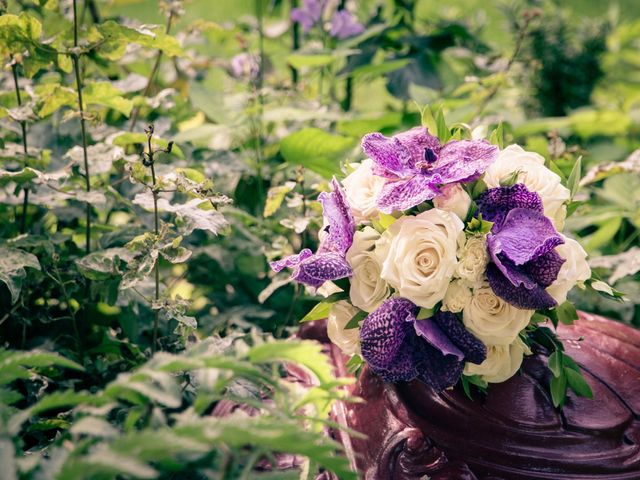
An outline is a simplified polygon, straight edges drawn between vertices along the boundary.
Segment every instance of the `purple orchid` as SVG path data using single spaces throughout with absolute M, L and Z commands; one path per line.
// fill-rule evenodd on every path
M 564 260 L 555 250 L 557 246 L 564 243 L 564 239 L 555 229 L 552 223 L 543 213 L 544 209 L 540 196 L 534 192 L 530 192 L 523 183 L 507 187 L 500 187 L 487 190 L 477 200 L 478 209 L 483 219 L 494 223 L 490 232 L 487 236 L 487 246 L 491 260 L 487 268 L 487 278 L 492 289 L 496 295 L 518 308 L 535 310 L 555 307 L 558 303 L 544 290 L 555 281 Z
M 304 249 L 298 254 L 270 263 L 271 268 L 278 273 L 285 268 L 293 268 L 291 279 L 308 285 L 317 288 L 327 281 L 351 276 L 352 270 L 344 255 L 352 244 L 355 230 L 355 222 L 352 215 L 343 190 L 338 181 L 334 178 L 331 183 L 333 191 L 331 193 L 323 192 L 318 197 L 323 207 L 323 214 L 325 222 L 324 230 L 326 233 L 315 255 L 308 249 Z
M 480 365 L 486 358 L 487 350 L 483 343 L 466 330 L 455 314 L 448 312 L 439 312 L 429 319 L 418 320 L 416 316 L 420 308 L 405 298 L 392 298 L 387 300 L 364 320 L 360 333 L 362 355 L 375 373 L 387 382 L 408 381 L 417 378 L 439 391 L 452 386 L 459 380 L 466 361 Z
M 290 14 L 291 20 L 300 24 L 305 32 L 309 32 L 315 25 L 321 21 L 323 10 L 325 6 L 326 0 L 302 0 L 302 7 L 292 9 Z
M 362 141 L 363 152 L 374 161 L 374 174 L 388 178 L 377 200 L 378 208 L 385 213 L 406 210 L 435 197 L 440 193 L 439 185 L 470 181 L 476 179 L 494 162 L 498 154 L 498 148 L 484 140 L 478 141 L 462 140 L 449 142 L 444 145 L 424 127 L 417 127 L 396 135 L 390 138 L 378 133 L 372 133 L 365 136 Z
M 358 35 L 364 32 L 365 28 L 352 13 L 346 10 L 337 10 L 334 14 L 331 20 L 331 24 L 330 35 L 335 38 L 340 39 L 344 39 Z

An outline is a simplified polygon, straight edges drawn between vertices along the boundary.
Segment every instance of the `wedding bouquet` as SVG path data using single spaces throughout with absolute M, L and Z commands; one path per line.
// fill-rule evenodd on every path
M 334 291 L 306 319 L 328 317 L 328 337 L 352 358 L 348 364 L 357 366 L 364 362 L 386 382 L 420 380 L 440 391 L 461 382 L 468 395 L 472 384 L 484 389 L 490 383 L 504 382 L 518 372 L 524 356 L 531 354 L 536 343 L 551 351 L 549 365 L 553 373 L 551 389 L 555 405 L 562 405 L 568 387 L 578 395 L 591 396 L 591 392 L 576 363 L 564 352 L 561 341 L 545 323 L 570 322 L 577 317 L 575 309 L 567 300 L 567 292 L 592 278 L 584 249 L 574 240 L 561 234 L 572 192 L 547 165 L 543 157 L 514 144 L 502 149 L 485 140 L 459 139 L 443 143 L 424 127 L 417 127 L 389 138 L 379 133 L 366 134 L 361 143 L 367 158 L 340 183 L 334 178 L 331 182 L 332 191 L 319 194 L 325 217 L 317 252 L 307 249 L 270 264 L 276 272 L 290 267 L 293 279 L 321 292 Z

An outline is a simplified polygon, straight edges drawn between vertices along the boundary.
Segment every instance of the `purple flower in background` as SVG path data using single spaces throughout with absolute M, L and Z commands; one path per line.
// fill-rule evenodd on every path
M 352 13 L 346 10 L 337 10 L 334 14 L 331 20 L 331 24 L 330 35 L 335 38 L 340 39 L 344 39 L 364 33 L 365 28 Z
M 310 31 L 317 23 L 321 21 L 322 15 L 326 0 L 302 0 L 302 7 L 292 9 L 290 17 L 292 21 L 300 23 L 305 33 L 306 32 Z
M 230 62 L 230 73 L 236 78 L 246 78 L 255 79 L 258 75 L 260 68 L 260 64 L 259 57 L 257 58 L 246 52 L 233 56 Z
M 319 195 L 319 200 L 323 207 L 323 214 L 325 222 L 324 230 L 325 234 L 315 255 L 308 249 L 304 249 L 298 254 L 270 263 L 271 268 L 278 273 L 285 268 L 293 268 L 291 279 L 308 285 L 317 288 L 327 281 L 351 276 L 352 270 L 345 257 L 346 252 L 351 246 L 355 230 L 355 223 L 342 188 L 334 177 L 331 183 L 333 189 L 331 193 L 324 192 Z
M 474 336 L 466 330 L 455 314 L 448 312 L 439 312 L 429 319 L 417 320 L 418 307 L 405 298 L 392 298 L 387 300 L 364 320 L 360 333 L 362 355 L 374 372 L 384 380 L 391 382 L 412 380 L 417 378 L 439 391 L 455 385 L 461 375 L 466 361 L 479 364 L 486 359 L 486 346 Z
M 396 135 L 390 138 L 378 133 L 367 134 L 362 141 L 362 149 L 374 162 L 374 174 L 388 178 L 377 200 L 378 208 L 385 213 L 406 210 L 439 195 L 439 185 L 475 180 L 495 161 L 499 149 L 486 141 L 471 141 L 467 140 L 451 141 L 443 145 L 423 127 L 416 127 L 408 131 Z
M 507 187 L 500 187 L 487 190 L 477 200 L 478 208 L 484 220 L 495 222 L 487 238 L 487 246 L 491 260 L 487 268 L 487 277 L 490 285 L 495 294 L 518 308 L 534 310 L 552 308 L 558 304 L 544 289 L 554 282 L 564 261 L 555 250 L 557 246 L 564 243 L 562 236 L 556 231 L 551 221 L 543 215 L 544 210 L 540 196 L 534 192 L 530 192 L 522 183 Z

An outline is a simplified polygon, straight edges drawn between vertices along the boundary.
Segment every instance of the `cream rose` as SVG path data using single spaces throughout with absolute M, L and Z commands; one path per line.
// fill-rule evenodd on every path
M 436 208 L 452 212 L 464 221 L 466 219 L 471 203 L 471 198 L 460 184 L 449 184 L 441 188 L 442 193 L 433 199 L 433 203 Z
M 359 310 L 344 300 L 332 304 L 328 317 L 327 324 L 327 334 L 332 343 L 339 347 L 342 352 L 346 355 L 359 354 L 360 350 L 359 332 L 360 328 L 346 329 L 344 328 L 353 317 Z
M 463 238 L 458 250 L 458 254 L 459 262 L 456 271 L 457 276 L 466 281 L 472 284 L 480 282 L 483 278 L 489 258 L 486 243 L 486 237 L 483 235 L 474 235 L 467 238 Z
M 373 161 L 370 159 L 366 159 L 349 175 L 342 182 L 344 187 L 347 200 L 356 221 L 360 222 L 368 220 L 377 216 L 378 214 L 376 203 L 377 198 L 387 179 L 373 174 L 372 169 Z
M 458 279 L 451 282 L 448 287 L 443 300 L 442 310 L 457 313 L 462 311 L 471 299 L 472 293 L 469 287 L 465 285 L 464 281 Z
M 523 328 L 529 323 L 534 311 L 518 309 L 499 297 L 495 295 L 487 281 L 474 289 L 473 296 L 463 311 L 463 323 L 472 333 L 487 345 L 508 345 L 513 342 Z
M 489 383 L 500 383 L 505 381 L 512 377 L 519 369 L 523 360 L 523 356 L 531 354 L 530 350 L 519 337 L 514 342 L 509 345 L 495 345 L 487 347 L 487 358 L 479 365 L 466 362 L 463 373 L 466 375 L 478 375 L 484 380 Z
M 381 276 L 383 258 L 380 258 L 380 249 L 376 249 L 376 242 L 380 240 L 380 235 L 374 228 L 366 227 L 362 230 L 355 233 L 352 245 L 346 254 L 346 258 L 354 271 L 350 282 L 350 297 L 353 305 L 367 312 L 371 312 L 377 308 L 383 300 L 389 296 L 390 289 L 387 283 Z
M 562 230 L 566 216 L 566 203 L 570 197 L 570 191 L 561 184 L 561 179 L 557 174 L 546 168 L 544 158 L 535 152 L 529 152 L 516 145 L 511 145 L 500 152 L 496 161 L 486 171 L 484 180 L 488 187 L 492 188 L 500 186 L 500 182 L 516 172 L 520 172 L 517 177 L 518 182 L 522 183 L 530 190 L 539 194 L 543 203 L 545 216 L 552 220 L 557 230 Z
M 463 222 L 454 214 L 438 209 L 432 209 L 415 216 L 402 217 L 393 223 L 388 230 L 391 239 L 388 248 L 388 252 L 384 261 L 381 274 L 382 278 L 397 290 L 399 295 L 410 300 L 417 305 L 426 308 L 431 308 L 444 297 L 448 285 L 457 265 L 456 253 L 458 238 L 464 227 Z
M 565 243 L 556 247 L 556 251 L 565 261 L 561 267 L 557 278 L 547 289 L 547 291 L 559 305 L 565 302 L 569 291 L 579 282 L 583 282 L 591 277 L 591 269 L 586 259 L 587 254 L 580 244 L 576 241 L 567 237 L 563 236 Z

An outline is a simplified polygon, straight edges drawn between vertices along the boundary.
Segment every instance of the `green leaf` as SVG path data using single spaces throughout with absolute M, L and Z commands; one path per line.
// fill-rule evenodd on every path
M 572 200 L 578 190 L 581 177 L 582 156 L 579 156 L 576 161 L 568 178 L 567 184 L 567 188 L 571 191 L 571 198 Z
M 368 315 L 368 312 L 362 311 L 360 311 L 354 315 L 347 323 L 344 328 L 345 330 L 359 328 L 360 324 L 361 321 L 365 319 Z
M 22 185 L 31 181 L 39 176 L 41 172 L 28 167 L 18 171 L 11 172 L 4 170 L 0 170 L 0 187 L 3 187 L 12 182 L 16 183 L 18 185 Z
M 41 270 L 39 262 L 36 256 L 27 252 L 15 248 L 5 247 L 0 247 L 0 283 L 4 283 L 7 287 L 11 295 L 12 304 L 18 301 L 23 281 L 27 274 L 25 268 L 31 268 L 37 270 Z
M 562 304 L 556 307 L 555 310 L 557 317 L 558 321 L 566 325 L 571 325 L 574 321 L 578 319 L 578 315 L 575 306 L 571 302 L 567 301 Z
M 314 306 L 300 321 L 301 323 L 323 319 L 327 318 L 329 314 L 332 304 L 325 301 L 323 301 Z
M 548 367 L 551 371 L 555 377 L 559 377 L 561 375 L 563 368 L 563 353 L 556 350 L 549 356 L 548 361 Z
M 115 276 L 119 276 L 123 273 L 118 267 L 118 261 L 128 262 L 132 260 L 134 256 L 132 252 L 125 248 L 112 248 L 94 252 L 75 261 L 81 274 L 90 279 L 96 281 L 106 280 Z
M 184 52 L 178 40 L 164 32 L 164 27 L 147 25 L 137 28 L 131 28 L 123 25 L 111 20 L 109 20 L 97 26 L 97 30 L 103 41 L 98 49 L 100 55 L 106 59 L 114 61 L 119 59 L 124 55 L 126 48 L 129 43 L 136 43 L 142 46 L 155 50 L 160 50 L 166 55 L 170 57 L 179 56 L 183 56 Z
M 552 378 L 550 384 L 550 390 L 554 407 L 558 408 L 559 407 L 561 408 L 564 404 L 566 396 L 567 382 L 567 378 L 563 373 L 560 376 Z
M 592 234 L 585 238 L 584 247 L 588 252 L 592 252 L 608 244 L 616 235 L 622 224 L 622 217 L 613 217 L 606 221 Z
M 72 108 L 77 107 L 77 95 L 75 91 L 69 87 L 65 87 L 59 84 L 45 84 L 36 86 L 34 90 L 37 96 L 39 105 L 38 115 L 42 118 L 47 117 L 64 106 Z
M 329 54 L 315 54 L 311 55 L 295 54 L 287 56 L 286 60 L 289 65 L 296 69 L 300 69 L 306 67 L 314 68 L 327 66 L 338 60 L 339 57 Z
M 276 186 L 272 187 L 268 190 L 267 197 L 264 208 L 263 216 L 266 218 L 272 216 L 280 207 L 286 195 L 294 189 L 296 185 L 295 182 L 288 182 L 284 185 Z
M 422 109 L 421 118 L 421 122 L 422 126 L 426 127 L 430 133 L 434 134 L 433 133 L 438 131 L 438 125 L 431 108 L 427 105 Z
M 141 145 L 146 145 L 147 141 L 146 134 L 134 132 L 123 132 L 114 137 L 112 141 L 114 145 L 125 147 L 138 144 Z M 165 139 L 154 136 L 152 140 L 152 145 L 154 148 L 167 149 L 169 141 Z M 184 160 L 184 154 L 177 144 L 173 144 L 171 153 Z
M 436 111 L 435 118 L 437 126 L 437 135 L 442 143 L 446 143 L 451 137 L 451 133 L 448 127 L 447 127 L 444 115 L 442 108 L 440 108 Z
M 329 179 L 338 172 L 341 161 L 347 153 L 355 147 L 356 143 L 355 139 L 338 135 L 334 135 L 317 128 L 306 128 L 284 138 L 280 144 L 281 154 L 288 163 L 294 165 L 301 165 Z
M 593 398 L 593 393 L 591 388 L 581 373 L 573 369 L 569 368 L 565 368 L 564 372 L 566 376 L 568 385 L 578 396 L 589 398 Z
M 273 341 L 275 342 L 266 343 L 251 348 L 248 355 L 249 361 L 257 363 L 267 363 L 279 361 L 291 361 L 307 368 L 316 375 L 319 381 L 324 384 L 334 381 L 333 368 L 327 356 L 322 353 L 322 348 L 319 343 L 312 341 Z
M 501 121 L 493 131 L 489 137 L 489 142 L 493 144 L 498 146 L 500 149 L 504 148 L 504 125 Z
M 98 105 L 113 109 L 121 113 L 127 117 L 129 116 L 133 107 L 133 102 L 123 97 L 121 91 L 114 87 L 112 83 L 108 82 L 95 82 L 86 84 L 83 90 L 83 98 L 87 105 Z
M 411 61 L 408 59 L 398 59 L 396 60 L 392 60 L 379 64 L 366 64 L 358 67 L 351 71 L 338 76 L 335 78 L 340 79 L 350 76 L 356 80 L 373 80 L 378 77 L 385 75 L 390 72 L 397 70 L 406 66 Z

